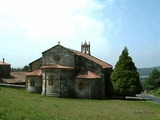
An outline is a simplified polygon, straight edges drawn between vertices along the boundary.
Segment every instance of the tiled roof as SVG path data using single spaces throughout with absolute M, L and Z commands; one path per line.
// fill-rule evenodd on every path
M 81 52 L 67 48 L 68 49 L 73 52 L 77 54 L 76 55 L 82 56 L 98 64 L 102 66 L 102 68 L 112 68 L 112 65 L 109 64 L 95 57 L 82 52 Z
M 20 83 L 25 82 L 26 74 L 29 72 L 11 72 L 9 77 L 6 77 L 0 78 L 0 81 L 4 83 Z
M 5 62 L 0 61 L 0 65 L 11 65 Z
M 78 78 L 83 78 L 88 79 L 101 78 L 101 77 L 90 71 L 85 71 L 87 72 L 81 72 L 75 77 Z
M 73 69 L 73 67 L 66 66 L 62 66 L 57 64 L 53 65 L 51 65 L 39 67 L 42 69 L 44 69 L 47 68 L 45 69 L 49 68 L 53 68 L 66 69 Z
M 42 76 L 42 72 L 41 69 L 37 69 L 39 70 L 36 70 L 32 72 L 27 73 L 26 76 Z

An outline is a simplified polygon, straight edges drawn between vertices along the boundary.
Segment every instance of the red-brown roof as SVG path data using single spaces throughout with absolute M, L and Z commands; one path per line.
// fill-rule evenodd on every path
M 42 69 L 52 68 L 65 69 L 73 69 L 73 67 L 66 66 L 62 66 L 57 64 L 54 65 L 46 66 L 39 67 Z
M 82 56 L 98 64 L 102 66 L 102 68 L 112 68 L 112 65 L 109 64 L 95 57 L 82 52 L 81 52 L 67 48 L 68 49 L 74 52 L 75 54 L 76 52 L 76 55 Z
M 9 77 L 2 77 L 0 78 L 0 82 L 5 83 L 20 83 L 25 82 L 26 74 L 29 72 L 11 72 Z
M 85 71 L 87 72 L 80 72 L 77 76 L 76 78 L 83 78 L 88 79 L 101 78 L 101 77 L 90 71 Z
M 11 65 L 5 62 L 0 61 L 0 65 Z
M 36 70 L 32 72 L 27 73 L 26 76 L 42 76 L 42 72 L 41 69 L 37 69 L 39 70 Z

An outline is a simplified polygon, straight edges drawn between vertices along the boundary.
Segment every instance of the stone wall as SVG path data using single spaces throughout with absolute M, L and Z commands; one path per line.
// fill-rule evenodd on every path
M 42 58 L 40 58 L 36 60 L 29 64 L 29 69 L 30 73 L 32 71 L 34 71 L 38 69 L 42 66 Z
M 26 88 L 28 92 L 33 93 L 37 93 L 41 94 L 42 90 L 42 77 L 35 76 L 29 77 L 30 76 L 26 77 Z M 33 87 L 32 85 L 31 87 L 31 81 L 35 82 L 34 83 Z
M 75 86 L 75 94 L 76 98 L 101 98 L 103 97 L 102 92 L 101 85 L 102 87 L 102 79 L 76 79 Z
M 85 58 L 86 57 L 80 56 L 76 56 L 76 67 L 78 71 L 87 71 L 87 70 L 92 72 L 100 76 L 104 74 L 103 71 L 102 67 L 96 63 L 90 60 Z
M 63 48 L 65 47 L 59 46 L 57 46 L 43 53 L 43 58 L 42 56 L 43 61 L 43 65 L 48 65 L 61 64 L 59 65 L 74 67 L 74 62 L 75 56 L 73 52 L 69 51 L 70 50 Z
M 75 97 L 78 98 L 88 98 L 92 97 L 90 96 L 91 90 L 90 86 L 91 82 L 91 80 L 85 79 L 76 79 L 75 82 Z
M 72 78 L 74 74 L 74 70 L 70 70 L 58 69 L 46 69 L 42 71 L 43 77 L 43 85 L 42 85 L 43 87 L 42 94 L 48 96 L 54 96 L 65 97 L 69 97 L 73 96 L 74 82 Z M 50 80 L 51 79 L 53 80 L 53 84 L 51 85 L 49 84 Z
M 101 77 L 101 81 L 100 81 L 102 85 L 100 86 L 102 87 L 98 88 L 99 94 L 97 94 L 97 98 L 98 97 L 100 98 L 100 96 L 98 96 L 100 94 L 103 99 L 104 98 L 106 97 L 105 91 L 106 87 L 106 86 L 105 84 L 107 79 L 105 75 L 105 73 L 102 67 L 103 66 L 101 66 L 98 64 L 82 56 L 76 56 L 76 62 L 78 66 L 76 67 L 77 69 L 77 71 L 90 71 Z M 92 87 L 94 88 L 93 86 L 95 86 L 94 83 L 100 84 L 100 83 L 95 81 L 94 79 L 92 82 L 93 85 Z M 95 98 L 96 96 L 91 95 L 90 97 L 91 97 Z M 96 82 L 93 82 L 94 81 Z
M 0 65 L 0 77 L 6 77 L 10 76 L 10 65 Z

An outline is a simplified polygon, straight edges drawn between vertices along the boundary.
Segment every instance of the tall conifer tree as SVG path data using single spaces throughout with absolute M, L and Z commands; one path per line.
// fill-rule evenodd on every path
M 129 55 L 127 47 L 125 47 L 123 51 L 122 52 L 122 53 L 119 58 L 119 60 L 116 64 L 114 70 L 111 75 L 111 81 L 114 91 L 115 95 L 123 96 L 125 99 L 125 96 L 131 96 L 137 94 L 139 94 L 142 90 L 142 86 L 139 79 L 139 72 L 138 74 L 137 69 L 133 61 L 132 62 L 132 58 Z

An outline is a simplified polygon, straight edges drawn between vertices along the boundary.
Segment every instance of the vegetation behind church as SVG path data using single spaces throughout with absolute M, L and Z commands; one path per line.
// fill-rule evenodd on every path
M 154 69 L 147 79 L 145 81 L 143 85 L 144 90 L 147 92 L 149 92 L 157 96 L 160 96 L 160 71 L 159 71 L 156 69 Z
M 28 66 L 26 65 L 22 68 L 17 67 L 19 68 L 11 68 L 11 72 L 13 72 L 24 71 L 28 71 Z
M 158 66 L 156 67 L 143 68 L 137 68 L 137 72 L 138 71 L 140 76 L 143 77 L 148 77 L 154 69 L 160 70 L 160 66 Z

